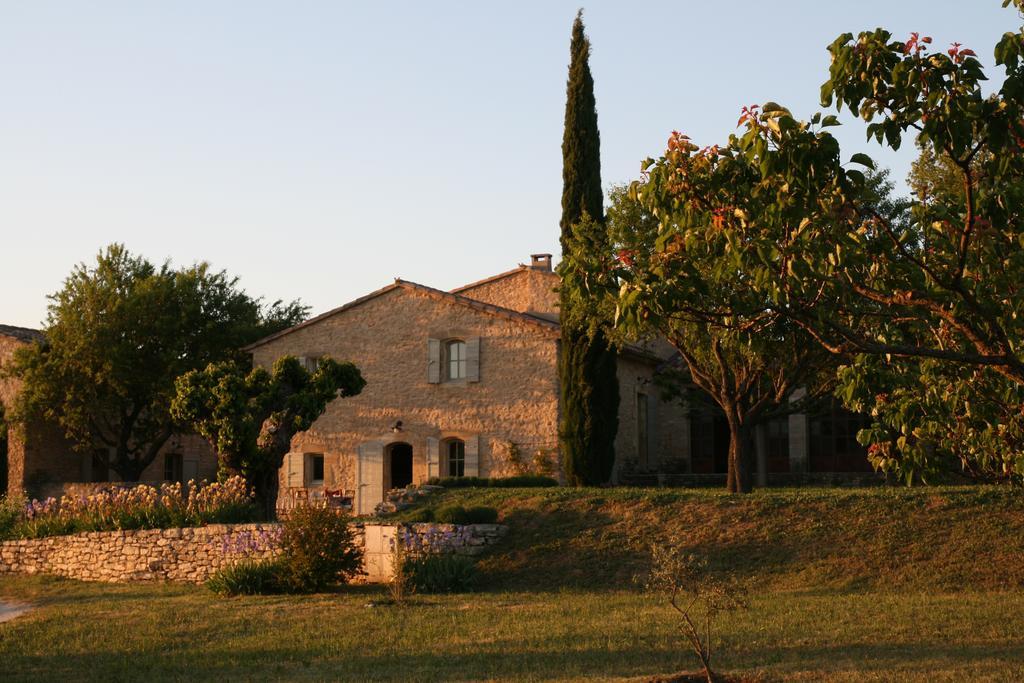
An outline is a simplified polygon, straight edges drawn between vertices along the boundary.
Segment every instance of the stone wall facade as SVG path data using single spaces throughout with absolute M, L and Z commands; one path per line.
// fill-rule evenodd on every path
M 57 425 L 48 421 L 34 420 L 24 425 L 11 425 L 7 451 L 6 491 L 0 490 L 0 494 L 18 495 L 24 492 L 34 498 L 59 497 L 68 491 L 69 485 L 82 483 L 118 482 L 119 476 L 112 470 L 101 471 L 95 468 L 93 454 L 76 451 Z M 215 480 L 217 468 L 216 456 L 206 441 L 197 435 L 173 435 L 140 477 L 140 482 L 155 485 L 169 480 L 168 470 L 186 483 L 189 479 Z M 42 340 L 41 332 L 0 325 L 0 369 L 9 364 L 16 349 Z M 0 405 L 9 415 L 21 389 L 21 380 L 0 375 Z
M 245 559 L 258 560 L 273 559 L 278 553 L 279 523 L 230 525 L 210 525 L 205 527 L 81 533 L 73 535 L 0 542 L 0 573 L 49 574 L 86 581 L 116 583 L 163 581 L 200 584 L 218 570 Z M 402 526 L 373 524 L 357 525 L 356 544 L 364 550 L 364 581 L 381 582 L 391 578 L 394 541 L 402 528 L 422 547 L 440 547 L 459 554 L 476 555 L 497 543 L 508 532 L 505 526 L 489 524 L 459 526 L 455 525 L 423 523 Z
M 43 490 L 50 481 L 72 481 L 77 479 L 79 471 L 79 459 L 57 425 L 42 420 L 34 420 L 24 424 L 14 424 L 9 427 L 7 449 L 7 490 L 0 493 L 18 494 L 27 488 L 39 493 L 47 493 Z M 0 368 L 6 367 L 11 361 L 16 350 L 41 340 L 41 334 L 32 330 L 0 326 Z M 9 417 L 13 409 L 22 385 L 20 380 L 0 374 L 0 405 Z
M 277 553 L 275 538 L 280 526 L 275 524 L 242 524 L 238 525 L 210 525 L 205 527 L 81 533 L 73 535 L 0 542 L 0 573 L 50 574 L 87 581 L 119 583 L 142 581 L 163 581 L 202 583 L 219 569 L 243 558 L 269 559 Z
M 421 484 L 432 474 L 447 475 L 444 451 L 446 440 L 459 439 L 477 448 L 477 468 L 466 475 L 490 476 L 502 459 L 501 443 L 514 442 L 524 449 L 556 448 L 558 429 L 557 327 L 455 302 L 419 288 L 397 287 L 252 348 L 254 365 L 268 367 L 281 356 L 317 357 L 326 356 L 356 364 L 368 384 L 359 396 L 333 401 L 313 426 L 293 439 L 292 453 L 323 456 L 323 480 L 314 481 L 307 470 L 298 480 L 289 481 L 287 467 L 282 469 L 281 483 L 283 495 L 291 488 L 356 490 L 359 485 L 357 470 L 360 449 L 367 444 L 383 450 L 383 482 L 374 483 L 379 491 L 373 506 L 383 500 L 383 492 L 394 487 L 390 472 L 389 451 L 396 443 L 412 447 L 412 482 Z M 428 339 L 441 340 L 479 338 L 479 381 L 456 380 L 431 383 L 428 377 Z M 428 470 L 428 447 L 438 448 L 441 457 L 435 472 Z
M 550 270 L 521 265 L 518 269 L 458 288 L 452 292 L 480 301 L 518 311 L 557 319 L 559 307 L 559 296 L 556 290 L 560 278 Z

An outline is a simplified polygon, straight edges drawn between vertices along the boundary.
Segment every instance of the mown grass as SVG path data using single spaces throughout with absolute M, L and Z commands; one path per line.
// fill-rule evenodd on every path
M 691 655 L 683 648 L 666 605 L 633 591 L 494 592 L 459 596 L 417 596 L 409 606 L 366 606 L 383 598 L 380 588 L 350 588 L 338 593 L 297 598 L 280 596 L 221 599 L 199 588 L 161 585 L 112 586 L 34 577 L 0 577 L 0 594 L 30 600 L 38 609 L 0 627 L 0 659 L 4 681 L 69 680 L 342 680 L 346 681 L 509 680 L 627 680 L 694 667 Z M 1024 597 L 1019 593 L 898 594 L 852 593 L 838 595 L 808 592 L 759 595 L 749 610 L 722 617 L 716 657 L 721 670 L 758 675 L 765 680 L 817 680 L 1006 681 L 1024 678 Z
M 798 590 L 802 589 L 914 591 L 1007 590 L 1024 588 L 1024 491 L 1003 487 L 878 488 L 866 489 L 767 489 L 739 498 L 717 490 L 627 489 L 454 489 L 439 494 L 424 504 L 435 507 L 450 504 L 494 506 L 512 530 L 508 540 L 482 563 L 496 585 L 506 589 L 553 588 L 616 588 L 644 569 L 650 545 L 674 541 L 708 558 L 713 570 L 730 573 L 763 590 Z M 413 508 L 395 516 L 399 519 L 416 514 Z
M 445 680 L 633 680 L 695 667 L 666 604 L 638 591 L 633 578 L 644 571 L 647 545 L 672 538 L 708 557 L 714 570 L 739 575 L 753 596 L 750 609 L 722 616 L 716 658 L 719 669 L 765 680 L 1024 681 L 1024 507 L 1019 490 L 979 488 L 851 490 L 815 489 L 768 491 L 737 499 L 712 491 L 519 489 L 452 490 L 439 495 L 428 504 L 493 505 L 512 530 L 503 543 L 481 559 L 483 593 L 449 596 L 416 596 L 408 607 L 389 605 L 382 588 L 354 586 L 327 595 L 219 598 L 202 588 L 170 585 L 102 585 L 39 577 L 0 577 L 0 596 L 35 603 L 37 610 L 0 627 L 0 680 L 119 680 L 238 679 L 388 681 Z

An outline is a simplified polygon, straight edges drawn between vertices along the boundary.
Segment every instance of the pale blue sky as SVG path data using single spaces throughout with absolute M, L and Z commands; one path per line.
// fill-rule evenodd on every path
M 569 34 L 579 0 L 493 3 L 420 2 L 396 3 L 189 1 L 64 2 L 0 0 L 0 293 L 0 322 L 36 327 L 45 317 L 46 300 L 74 265 L 115 240 L 156 261 L 170 258 L 179 265 L 203 259 L 240 277 L 248 292 L 270 298 L 301 298 L 320 313 L 400 277 L 447 289 L 512 267 L 533 252 L 557 252 L 561 183 L 561 139 Z M 734 130 L 741 106 L 775 99 L 805 118 L 818 109 L 817 92 L 827 73 L 826 45 L 840 33 L 884 26 L 901 38 L 916 30 L 933 36 L 943 50 L 954 39 L 976 50 L 988 68 L 998 35 L 1021 22 L 997 0 L 781 0 L 770 2 L 589 2 L 585 7 L 599 112 L 604 185 L 632 180 L 643 157 L 659 154 L 671 129 L 683 130 L 700 145 L 721 142 Z M 863 125 L 849 121 L 839 132 L 846 155 L 865 150 L 905 177 L 913 151 L 889 156 L 864 142 Z

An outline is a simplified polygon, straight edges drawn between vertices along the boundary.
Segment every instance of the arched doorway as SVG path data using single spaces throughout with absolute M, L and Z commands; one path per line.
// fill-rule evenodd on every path
M 404 488 L 411 484 L 413 480 L 413 451 L 412 446 L 406 443 L 393 443 L 388 448 L 387 462 L 389 466 L 390 480 L 385 488 L 386 490 Z

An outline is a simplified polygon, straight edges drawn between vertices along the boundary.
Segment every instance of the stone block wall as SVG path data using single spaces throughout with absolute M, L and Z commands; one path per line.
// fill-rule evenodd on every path
M 405 532 L 406 542 L 415 548 L 434 550 L 440 548 L 453 553 L 472 556 L 482 553 L 488 548 L 498 543 L 507 534 L 508 528 L 502 525 L 488 524 L 459 525 L 435 523 L 416 523 L 401 526 L 393 525 L 367 524 L 360 535 L 364 554 L 364 580 L 373 583 L 387 582 L 393 575 L 394 544 L 400 533 Z
M 201 584 L 219 569 L 245 558 L 261 559 L 273 557 L 277 553 L 276 542 L 279 524 L 241 524 L 237 525 L 210 525 L 205 527 L 83 533 L 37 539 L 0 542 L 0 573 L 50 574 L 87 581 L 122 583 L 140 581 L 169 581 Z
M 272 523 L 210 525 L 205 527 L 81 533 L 73 535 L 0 542 L 0 573 L 49 574 L 86 581 L 118 583 L 154 581 L 167 581 L 198 584 L 205 582 L 216 571 L 244 559 L 270 559 L 278 554 L 279 524 Z M 409 525 L 405 528 L 425 545 L 440 543 L 455 553 L 474 555 L 497 543 L 508 532 L 505 526 L 484 524 L 463 526 L 425 523 Z M 364 549 L 364 581 L 383 582 L 391 577 L 392 540 L 396 537 L 399 527 L 394 525 L 357 525 L 356 543 Z

